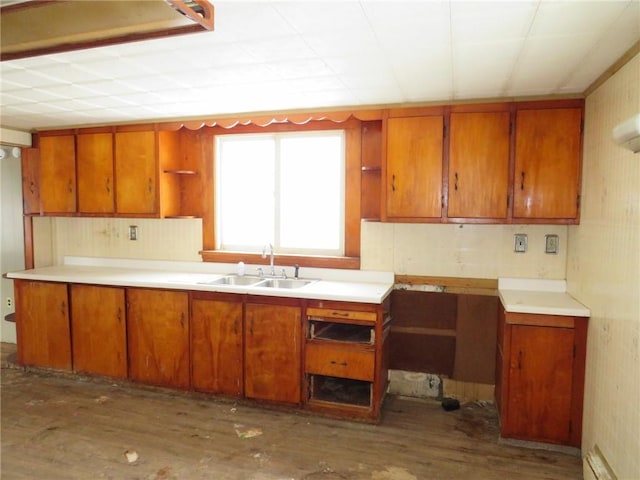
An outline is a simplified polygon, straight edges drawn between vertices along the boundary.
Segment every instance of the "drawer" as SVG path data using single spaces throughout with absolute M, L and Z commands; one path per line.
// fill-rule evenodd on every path
M 307 308 L 306 312 L 308 317 L 317 317 L 333 319 L 352 320 L 356 320 L 372 322 L 376 322 L 377 318 L 377 314 L 374 312 L 367 312 L 347 310 L 320 308 Z
M 374 352 L 341 347 L 336 347 L 324 345 L 307 344 L 305 352 L 305 369 L 306 373 L 368 381 L 374 381 L 374 369 L 375 359 Z

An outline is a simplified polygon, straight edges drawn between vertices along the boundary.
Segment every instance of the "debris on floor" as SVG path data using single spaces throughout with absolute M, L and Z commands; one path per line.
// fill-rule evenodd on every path
M 457 399 L 448 397 L 446 397 L 442 399 L 442 406 L 445 411 L 451 411 L 456 410 L 460 408 L 460 403 Z
M 135 463 L 138 459 L 139 458 L 138 453 L 134 450 L 125 450 L 124 454 L 129 464 Z
M 234 426 L 236 433 L 239 438 L 250 438 L 262 435 L 263 431 L 259 428 L 245 428 L 244 425 L 236 424 Z

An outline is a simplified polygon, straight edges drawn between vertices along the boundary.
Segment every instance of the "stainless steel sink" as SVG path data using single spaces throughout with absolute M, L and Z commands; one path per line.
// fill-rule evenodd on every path
M 212 281 L 202 283 L 212 285 L 226 285 L 247 286 L 254 285 L 262 281 L 263 279 L 259 277 L 254 276 L 227 275 Z
M 258 287 L 279 288 L 285 289 L 289 289 L 300 288 L 313 282 L 315 280 L 293 279 L 275 278 L 273 279 L 267 279 L 254 286 Z

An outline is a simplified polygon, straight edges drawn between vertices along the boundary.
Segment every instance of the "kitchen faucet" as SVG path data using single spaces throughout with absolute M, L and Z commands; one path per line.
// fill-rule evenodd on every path
M 267 243 L 263 249 L 262 256 L 263 259 L 266 258 L 267 253 L 266 253 L 268 248 L 269 249 L 270 261 L 270 276 L 275 277 L 274 258 L 274 251 L 273 246 L 271 243 Z

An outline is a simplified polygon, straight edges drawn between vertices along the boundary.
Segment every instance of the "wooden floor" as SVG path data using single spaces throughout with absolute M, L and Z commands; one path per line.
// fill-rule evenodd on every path
M 522 448 L 498 444 L 496 413 L 491 405 L 465 404 L 457 411 L 445 412 L 437 401 L 388 397 L 381 425 L 370 425 L 330 419 L 209 398 L 205 396 L 138 387 L 125 383 L 39 371 L 25 371 L 7 362 L 8 346 L 3 344 L 1 391 L 1 476 L 2 480 L 23 479 L 209 479 L 260 480 L 309 479 L 318 480 L 341 479 L 357 480 L 470 479 L 581 479 L 581 458 L 562 453 Z

